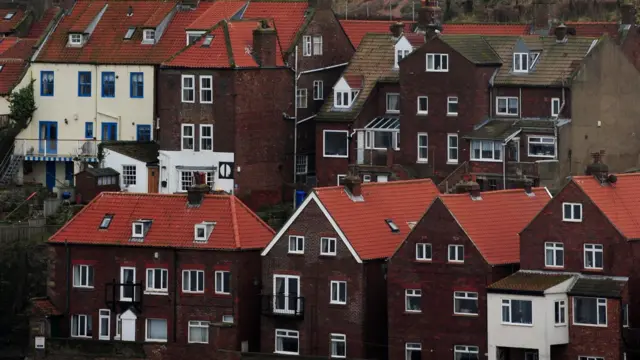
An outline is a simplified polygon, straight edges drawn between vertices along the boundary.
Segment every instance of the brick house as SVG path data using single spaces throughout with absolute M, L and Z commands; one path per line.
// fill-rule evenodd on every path
M 466 183 L 464 193 L 439 195 L 388 261 L 388 283 L 389 359 L 482 359 L 487 351 L 487 337 L 486 286 L 517 271 L 520 258 L 518 234 L 549 201 L 550 195 L 545 188 L 515 189 L 480 193 L 478 183 Z M 505 220 L 505 214 L 509 214 L 509 219 Z
M 489 286 L 488 315 L 489 359 L 497 359 L 504 354 L 518 357 L 524 352 L 541 359 L 612 359 L 637 358 L 637 349 L 628 348 L 633 342 L 626 329 L 638 322 L 638 298 L 634 287 L 638 280 L 634 254 L 638 252 L 635 240 L 639 234 L 636 219 L 637 186 L 640 182 L 640 175 L 636 173 L 615 175 L 608 175 L 606 166 L 598 163 L 587 168 L 590 176 L 574 176 L 520 234 L 521 271 Z M 509 308 L 510 318 L 502 314 Z
M 348 176 L 346 185 L 314 189 L 262 253 L 263 315 L 261 325 L 261 352 L 308 356 L 363 358 L 385 358 L 387 341 L 386 300 L 386 260 L 409 232 L 411 224 L 419 219 L 426 208 L 437 195 L 437 189 L 430 179 L 361 184 L 357 176 Z
M 260 251 L 275 233 L 235 196 L 206 194 L 208 187 L 193 187 L 188 194 L 168 195 L 161 194 L 101 193 L 49 240 L 52 261 L 49 274 L 48 301 L 60 315 L 51 334 L 74 341 L 94 340 L 108 342 L 117 347 L 119 342 L 140 343 L 149 356 L 151 350 L 156 358 L 184 358 L 203 355 L 212 356 L 218 349 L 253 351 L 259 348 L 259 307 Z

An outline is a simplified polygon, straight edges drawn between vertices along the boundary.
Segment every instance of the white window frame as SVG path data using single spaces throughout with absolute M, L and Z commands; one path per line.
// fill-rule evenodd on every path
M 308 172 L 308 155 L 304 154 L 306 155 L 296 155 L 296 175 L 306 175 Z
M 506 96 L 497 96 L 496 99 L 496 115 L 505 116 L 518 116 L 519 114 L 519 99 L 518 97 Z M 516 104 L 516 112 L 514 113 L 509 112 L 510 110 L 509 104 L 511 100 L 514 100 L 515 98 Z M 500 105 L 499 105 L 501 101 L 505 101 L 505 106 L 506 112 L 498 110 L 500 109 Z
M 94 288 L 94 281 L 95 271 L 92 265 L 82 264 L 73 265 L 73 288 L 86 288 L 90 289 Z M 82 279 L 82 272 L 86 272 L 86 282 L 87 283 L 83 284 Z M 79 278 L 76 278 L 76 269 L 78 269 L 78 274 Z
M 453 104 L 459 105 L 459 98 L 456 96 L 448 96 L 447 99 L 447 116 L 457 116 L 459 113 L 458 108 L 457 111 L 453 112 L 450 111 L 450 105 Z
M 182 75 L 181 78 L 181 102 L 186 103 L 195 103 L 195 75 Z M 190 100 L 185 99 L 185 91 L 189 91 L 192 95 L 192 99 Z M 185 79 L 190 79 L 191 81 L 191 86 L 185 86 Z
M 527 136 L 527 142 L 528 156 L 531 157 L 546 158 L 551 159 L 555 158 L 555 155 L 557 151 L 555 137 L 551 136 Z M 536 144 L 540 145 L 553 146 L 553 154 L 549 155 L 540 154 L 536 154 L 532 153 L 531 148 L 531 144 Z M 550 142 L 544 140 L 552 140 Z
M 126 187 L 137 184 L 137 171 L 136 165 L 132 165 L 128 164 L 126 165 L 122 165 L 122 181 L 123 187 Z
M 110 340 L 110 317 L 111 313 L 109 309 L 99 309 L 98 335 L 99 340 Z M 107 334 L 102 334 L 102 324 L 103 320 L 107 322 L 106 333 Z
M 564 268 L 564 244 L 555 242 L 545 242 L 545 267 L 550 268 Z M 562 259 L 562 264 L 558 265 L 558 251 L 562 252 L 561 253 Z M 548 251 L 552 251 L 552 256 L 550 259 L 548 256 Z
M 606 298 L 596 298 L 596 317 L 598 324 L 579 323 L 576 319 L 576 310 L 577 308 L 576 303 L 578 299 L 587 298 L 592 298 L 590 297 L 586 297 L 574 296 L 573 299 L 573 324 L 576 325 L 582 326 L 605 327 L 608 325 L 608 321 L 607 306 L 608 306 Z M 600 319 L 600 312 L 604 306 L 605 320 L 604 324 L 599 323 Z
M 583 244 L 583 248 L 584 268 L 586 269 L 603 270 L 604 264 L 604 248 L 602 244 Z M 596 266 L 596 258 L 597 254 L 600 254 L 602 265 L 601 267 Z M 593 263 L 590 267 L 587 262 L 587 255 L 589 253 L 592 255 Z
M 145 342 L 167 342 L 168 339 L 160 339 L 149 338 L 149 322 L 153 320 L 163 321 L 165 322 L 167 337 L 168 338 L 168 323 L 167 319 L 153 318 L 149 318 L 145 319 Z
M 458 164 L 459 160 L 459 138 L 457 133 L 450 133 L 448 134 L 447 135 L 447 164 Z M 456 144 L 455 148 L 451 146 L 451 141 L 452 137 L 456 139 Z M 451 151 L 455 149 L 456 156 L 455 158 L 451 157 Z
M 305 238 L 304 236 L 294 235 L 290 235 L 288 238 L 288 253 L 291 254 L 304 254 L 305 242 Z
M 312 37 L 312 51 L 313 55 L 322 55 L 323 53 L 323 39 L 321 35 L 317 35 Z
M 529 53 L 514 53 L 513 56 L 513 72 L 518 73 L 528 73 L 529 71 Z
M 230 271 L 226 270 L 219 270 L 215 271 L 214 278 L 215 279 L 214 290 L 215 294 L 230 295 L 231 293 L 231 275 Z M 225 280 L 225 274 L 228 274 L 228 284 Z M 225 291 L 225 287 L 229 288 Z
M 622 314 L 623 320 L 622 318 L 623 323 L 623 327 L 628 328 L 630 323 L 629 322 L 629 305 L 628 303 L 622 305 Z
M 605 360 L 605 358 L 604 357 L 586 356 L 579 356 L 579 359 L 577 360 Z M 624 358 L 626 359 L 626 352 Z
M 146 286 L 145 293 L 159 293 L 168 294 L 168 269 L 164 268 L 146 268 Z M 154 284 L 157 271 L 160 271 L 161 280 L 160 281 L 160 288 L 155 288 Z M 166 279 L 166 286 L 163 287 L 162 283 L 163 278 Z
M 363 174 L 362 178 L 362 182 L 364 183 L 368 183 L 371 182 L 371 175 L 369 174 Z
M 430 243 L 416 243 L 416 248 L 415 259 L 419 261 L 432 261 L 432 255 L 433 257 L 432 250 L 433 252 L 432 244 Z M 422 249 L 422 253 L 423 257 L 419 256 L 420 251 L 418 250 Z M 427 253 L 426 249 L 429 249 L 429 255 L 427 258 Z
M 186 46 L 188 46 L 195 43 L 200 37 L 206 33 L 206 31 L 186 31 Z M 190 39 L 194 37 L 193 42 L 190 42 Z
M 479 313 L 479 297 L 477 292 L 458 291 L 454 291 L 454 296 L 453 294 L 454 302 L 454 311 L 453 309 L 454 314 L 458 315 L 473 316 L 477 316 Z M 476 304 L 476 313 L 470 313 L 460 312 L 456 311 L 456 302 L 459 300 L 475 300 Z
M 345 334 L 330 333 L 331 345 L 331 358 L 346 358 L 346 351 L 347 347 L 346 336 Z M 344 345 L 344 354 L 337 354 L 337 344 L 339 343 L 343 343 Z M 334 344 L 336 344 L 335 348 L 334 349 Z
M 417 134 L 417 163 L 428 163 L 429 154 L 428 141 L 428 133 L 422 132 L 421 132 Z M 425 136 L 427 140 L 426 145 L 422 146 L 420 144 L 420 138 Z M 427 157 L 421 157 L 421 149 L 426 149 L 427 155 Z
M 396 49 L 395 54 L 394 70 L 399 68 L 399 61 L 400 61 L 409 55 L 411 51 L 408 49 Z
M 427 53 L 426 56 L 426 71 L 429 72 L 448 72 L 449 70 L 448 54 L 436 53 Z M 436 69 L 435 66 L 435 61 L 436 57 L 440 57 L 440 69 Z M 431 59 L 431 66 L 430 68 L 429 59 Z M 447 64 L 444 67 L 443 64 Z
M 275 329 L 275 340 L 274 353 L 282 354 L 295 355 L 299 355 L 300 343 L 299 332 L 295 330 L 279 329 Z M 278 350 L 278 337 L 285 337 L 291 339 L 296 339 L 298 343 L 298 352 L 292 352 L 288 351 Z
M 196 224 L 194 230 L 194 241 L 199 242 L 206 242 L 208 237 L 207 234 L 207 225 L 205 224 Z M 202 230 L 203 234 L 201 237 L 199 234 L 200 230 L 201 232 Z
M 303 38 L 303 56 L 307 57 L 312 56 L 312 39 L 310 35 L 304 35 Z
M 330 158 L 348 158 L 349 154 L 349 131 L 347 130 L 323 130 L 323 157 Z M 346 154 L 344 155 L 327 155 L 326 150 L 326 134 L 329 133 L 342 133 L 346 134 L 346 139 L 345 137 L 346 145 Z
M 428 107 L 429 102 L 428 100 L 428 96 L 418 96 L 417 99 L 417 114 L 420 115 L 427 115 L 428 113 Z M 420 101 L 422 99 L 426 100 L 426 109 L 422 110 L 420 104 L 421 106 Z
M 454 244 L 450 244 L 447 248 L 447 261 L 450 263 L 464 263 L 464 245 Z M 455 253 L 455 258 L 450 257 L 452 255 L 451 251 L 453 248 Z M 462 259 L 460 260 L 459 258 L 461 254 Z
M 213 103 L 213 80 L 211 75 L 201 75 L 200 77 L 199 75 L 200 95 L 200 103 L 210 104 Z M 202 99 L 205 99 L 204 95 L 203 95 L 205 92 L 209 92 L 211 100 L 207 101 Z M 209 80 L 209 86 L 207 87 L 204 86 L 203 80 Z
M 422 311 L 421 302 L 422 294 L 422 290 L 420 289 L 405 289 L 405 312 L 412 313 L 421 313 Z M 418 310 L 412 309 L 410 309 L 409 304 L 409 298 L 417 298 L 419 303 L 420 307 Z
M 223 315 L 222 318 L 222 322 L 225 323 L 232 323 L 234 322 L 234 318 L 233 315 Z
M 504 154 L 503 147 L 502 143 L 498 141 L 488 140 L 479 140 L 473 139 L 470 143 L 470 158 L 472 161 L 485 162 L 502 162 Z M 483 143 L 491 143 L 491 154 L 492 154 L 491 158 L 483 158 Z M 475 143 L 479 144 L 479 158 L 475 157 L 474 150 L 474 145 Z M 499 150 L 500 157 L 496 159 L 495 155 L 496 151 L 497 146 Z
M 461 345 L 455 345 L 454 348 L 454 359 L 456 359 L 456 353 L 465 354 L 476 354 L 478 358 L 480 358 L 479 353 L 479 349 L 477 346 Z
M 78 338 L 91 338 L 93 335 L 93 323 L 89 327 L 89 322 L 91 322 L 91 315 L 83 314 L 73 314 L 71 317 L 71 337 Z M 81 336 L 80 321 L 81 318 L 84 318 L 84 330 Z M 73 331 L 73 325 L 74 321 L 78 321 L 77 322 L 76 326 L 77 332 L 74 336 Z M 88 335 L 89 329 L 91 327 L 91 335 Z
M 422 352 L 422 348 L 421 343 L 405 343 L 405 360 L 412 360 L 412 358 L 411 353 L 414 351 L 418 351 Z
M 156 41 L 155 35 L 156 33 L 155 29 L 144 29 L 143 32 L 143 41 L 141 42 L 145 43 L 154 44 Z
M 193 124 L 181 124 L 181 149 L 182 151 L 186 150 L 190 150 L 195 151 L 195 125 Z M 191 144 L 192 142 L 191 148 L 186 148 L 184 145 L 184 140 L 186 139 L 191 139 Z M 190 128 L 191 130 L 191 135 L 186 137 L 185 133 L 185 128 Z
M 530 327 L 533 326 L 534 315 L 533 314 L 534 309 L 533 308 L 533 301 L 524 299 L 501 299 L 501 323 L 505 325 L 526 326 Z M 531 303 L 531 323 L 521 323 L 513 322 L 512 313 L 512 302 L 527 302 Z M 508 309 L 508 319 L 504 320 L 504 309 L 506 306 Z
M 347 305 L 347 298 L 348 294 L 347 289 L 347 281 L 340 281 L 336 280 L 334 281 L 330 281 L 330 304 L 339 305 Z M 341 295 L 344 295 L 344 300 L 341 300 Z
M 73 46 L 77 46 L 82 45 L 83 35 L 84 34 L 75 33 L 71 33 L 73 34 L 69 34 L 69 45 Z
M 567 312 L 566 300 L 557 300 L 555 301 L 554 302 L 554 325 L 557 326 L 566 326 L 567 324 L 566 320 L 567 316 L 566 312 Z
M 296 98 L 296 104 L 297 108 L 302 109 L 306 109 L 308 104 L 307 89 L 305 88 L 299 88 L 297 89 Z
M 205 274 L 204 270 L 194 269 L 182 269 L 182 275 L 181 279 L 182 283 L 182 293 L 190 293 L 201 294 L 205 292 L 206 283 Z M 191 278 L 195 273 L 196 279 L 196 290 L 189 289 L 191 282 Z M 202 273 L 202 284 L 200 284 L 197 279 L 199 278 L 198 273 Z M 188 281 L 184 281 L 185 279 L 185 274 L 188 274 Z M 202 285 L 202 290 L 198 290 L 199 285 Z
M 210 323 L 207 321 L 201 321 L 193 320 L 188 322 L 188 343 L 193 343 L 208 344 L 209 342 L 209 331 Z M 206 341 L 202 342 L 203 341 L 196 341 L 191 339 L 191 328 L 207 329 L 206 330 Z
M 346 178 L 346 174 L 337 174 L 336 178 L 337 184 L 337 186 L 341 186 L 342 184 L 341 185 L 341 180 L 344 180 Z
M 552 98 L 551 101 L 551 109 L 550 114 L 551 112 L 551 117 L 555 118 L 559 117 L 560 113 L 560 109 L 561 105 L 560 98 Z M 557 112 L 556 110 L 557 107 Z
M 400 112 L 400 94 L 398 93 L 386 93 L 386 113 L 393 114 L 399 114 Z M 397 110 L 389 109 L 389 100 L 391 96 L 396 96 L 398 99 L 398 103 L 397 101 L 398 108 Z
M 336 238 L 328 237 L 321 237 L 320 246 L 320 255 L 329 256 L 336 256 L 337 252 L 337 240 Z M 324 251 L 324 245 L 326 241 L 327 247 L 327 251 Z
M 582 222 L 582 218 L 583 208 L 581 203 L 578 203 L 564 202 L 562 207 L 563 209 L 563 221 L 566 222 Z M 576 218 L 576 209 L 577 207 L 580 211 L 580 216 Z M 566 206 L 570 206 L 570 214 L 568 214 Z
M 144 236 L 144 230 L 145 226 L 144 222 L 136 221 L 132 223 L 132 237 L 135 238 L 143 238 Z
M 313 100 L 323 100 L 324 98 L 323 89 L 323 81 L 321 80 L 314 80 L 313 83 Z
M 213 151 L 213 134 L 214 128 L 212 124 L 201 124 L 200 127 L 200 144 L 199 150 L 202 151 Z M 205 149 L 204 146 L 204 141 L 206 140 L 210 140 L 211 144 L 211 148 L 209 149 Z M 210 129 L 211 131 L 211 135 L 209 136 L 205 136 L 203 130 L 206 129 Z
M 302 310 L 302 305 L 300 299 L 302 297 L 300 292 L 301 286 L 301 281 L 300 276 L 294 275 L 274 274 L 273 277 L 273 313 L 291 314 L 295 314 Z M 289 279 L 296 279 L 296 297 L 298 298 L 295 304 L 295 308 L 290 308 L 291 302 L 286 300 L 284 303 L 284 308 L 277 308 L 277 297 L 279 296 L 277 290 L 277 279 L 282 278 L 285 285 L 286 292 L 283 294 L 287 300 L 292 293 L 289 288 Z

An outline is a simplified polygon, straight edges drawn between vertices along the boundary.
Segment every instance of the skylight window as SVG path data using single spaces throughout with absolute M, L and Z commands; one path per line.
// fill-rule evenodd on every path
M 16 12 L 12 11 L 10 12 L 9 12 L 4 16 L 4 20 L 9 20 L 11 19 L 15 16 Z
M 5 65 L 0 65 L 0 72 L 1 72 L 4 66 Z
M 134 33 L 135 33 L 136 28 L 134 27 L 132 27 L 128 29 L 124 37 L 125 40 L 128 40 L 132 38 Z
M 107 229 L 109 226 L 113 218 L 113 215 L 111 214 L 106 214 L 102 220 L 100 224 L 99 229 Z
M 206 35 L 202 44 L 203 47 L 209 47 L 211 44 L 214 37 L 213 35 L 209 34 L 210 35 Z
M 386 219 L 385 221 L 393 233 L 394 232 L 399 232 L 400 229 L 399 228 L 391 219 Z

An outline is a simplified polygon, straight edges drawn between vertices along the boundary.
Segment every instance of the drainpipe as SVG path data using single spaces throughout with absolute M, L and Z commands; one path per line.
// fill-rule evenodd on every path
M 294 186 L 293 203 L 293 209 L 296 210 L 296 194 L 297 186 L 296 188 L 297 180 L 296 172 L 297 158 L 297 125 L 298 118 L 297 101 L 298 79 L 298 47 L 297 44 L 295 48 L 294 79 L 294 134 L 293 157 L 293 182 Z
M 65 239 L 64 244 L 65 244 L 66 258 L 66 306 L 65 313 L 68 317 L 69 316 L 70 310 L 70 306 L 71 284 L 71 267 L 70 250 L 67 239 Z
M 177 341 L 177 308 L 178 304 L 177 303 L 178 281 L 179 276 L 177 270 L 177 249 L 173 248 L 173 271 L 174 275 L 173 290 L 173 322 L 172 326 L 173 330 L 173 342 L 176 343 Z
M 502 145 L 502 152 L 501 154 L 503 158 L 502 164 L 503 162 L 503 190 L 506 190 L 506 154 L 507 142 L 504 142 Z
M 564 108 L 566 103 L 565 100 L 565 91 L 564 82 L 563 80 L 562 87 L 562 102 L 557 115 L 555 117 L 553 121 L 554 121 L 554 126 L 555 154 L 554 159 L 558 161 L 558 119 L 561 113 Z

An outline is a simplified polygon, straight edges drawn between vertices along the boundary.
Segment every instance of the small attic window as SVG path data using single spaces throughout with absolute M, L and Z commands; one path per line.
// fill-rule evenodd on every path
M 411 222 L 407 222 L 407 224 L 410 230 L 414 228 L 417 223 L 416 221 L 409 221 Z
M 394 232 L 399 232 L 400 229 L 399 228 L 391 219 L 386 219 L 385 221 L 393 233 Z
M 109 226 L 112 220 L 114 215 L 112 214 L 106 214 L 102 220 L 100 224 L 99 229 L 107 229 Z
M 206 243 L 213 230 L 215 226 L 215 222 L 203 222 L 195 225 L 194 234 L 194 241 L 200 243 Z
M 151 220 L 138 220 L 133 222 L 132 227 L 132 238 L 141 240 L 145 236 L 148 231 L 151 224 Z
M 513 72 L 520 73 L 527 73 L 529 70 L 529 53 L 514 53 L 513 56 Z
M 539 58 L 540 54 L 540 52 L 531 52 L 529 56 L 529 69 L 532 69 L 537 62 Z
M 136 28 L 134 27 L 132 27 L 128 29 L 124 37 L 125 40 L 130 40 L 135 32 Z
M 142 42 L 146 44 L 154 44 L 155 42 L 155 29 L 147 29 L 143 30 L 143 40 Z
M 210 35 L 206 35 L 202 44 L 202 47 L 209 47 L 211 44 L 214 37 L 213 35 L 209 34 Z
M 69 45 L 72 46 L 81 46 L 83 41 L 83 34 L 77 33 L 71 33 L 73 34 L 69 34 Z
M 15 16 L 16 12 L 12 11 L 10 12 L 9 12 L 4 16 L 4 20 L 9 20 L 11 19 Z

